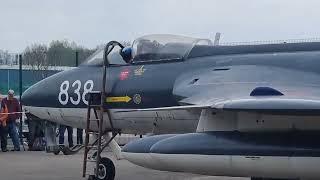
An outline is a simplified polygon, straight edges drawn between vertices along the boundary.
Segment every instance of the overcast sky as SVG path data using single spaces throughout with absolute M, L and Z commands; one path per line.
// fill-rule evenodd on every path
M 90 48 L 110 40 L 133 40 L 141 35 L 159 33 L 178 34 L 213 39 L 216 31 L 222 32 L 222 41 L 243 41 L 308 38 L 320 37 L 320 0 L 314 0 L 90 0 L 0 0 L 0 49 L 6 49 L 12 52 L 19 52 L 32 43 L 48 43 L 52 40 L 67 39 Z

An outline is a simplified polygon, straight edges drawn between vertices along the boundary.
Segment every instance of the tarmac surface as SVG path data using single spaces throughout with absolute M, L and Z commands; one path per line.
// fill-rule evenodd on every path
M 34 152 L 23 151 L 19 152 L 0 152 L 0 179 L 29 180 L 85 180 L 81 177 L 82 173 L 82 162 L 83 154 L 81 153 L 67 156 L 63 155 L 55 155 L 51 153 L 41 152 Z M 137 166 L 125 160 L 118 161 L 114 161 L 116 168 L 116 180 L 142 180 L 140 179 L 149 180 L 248 180 L 248 178 L 240 178 L 218 177 L 210 177 L 191 174 L 183 173 L 164 172 L 160 171 L 152 170 Z M 107 152 L 105 155 L 112 158 L 111 153 Z

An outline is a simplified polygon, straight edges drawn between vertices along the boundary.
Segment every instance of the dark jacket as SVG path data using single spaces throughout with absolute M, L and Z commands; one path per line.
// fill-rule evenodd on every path
M 1 103 L 2 103 L 2 106 L 6 105 L 7 108 L 9 113 L 15 113 L 13 114 L 9 114 L 8 118 L 8 122 L 12 121 L 16 121 L 15 120 L 20 118 L 21 114 L 20 112 L 21 112 L 19 101 L 15 98 L 11 99 L 13 100 L 8 100 L 8 98 L 4 98 Z

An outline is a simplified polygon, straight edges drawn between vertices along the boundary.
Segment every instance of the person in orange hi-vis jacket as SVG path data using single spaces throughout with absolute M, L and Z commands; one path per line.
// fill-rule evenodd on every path
M 0 125 L 4 126 L 5 128 L 8 117 L 8 110 L 6 106 L 2 107 L 1 106 L 0 104 L 1 111 L 0 109 Z
M 7 136 L 7 126 L 6 128 L 7 124 L 8 114 L 8 110 L 6 106 L 7 105 L 1 105 L 2 98 L 0 96 L 0 133 L 1 149 L 4 153 L 5 152 L 7 151 L 6 147 L 7 141 L 7 137 L 3 137 L 6 136 Z

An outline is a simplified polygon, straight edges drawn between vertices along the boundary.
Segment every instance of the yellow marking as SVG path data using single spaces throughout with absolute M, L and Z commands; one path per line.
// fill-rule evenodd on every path
M 139 76 L 143 75 L 146 69 L 145 70 L 144 65 L 143 65 L 139 68 L 134 70 L 134 74 L 137 76 Z
M 108 97 L 106 98 L 106 102 L 126 102 L 126 103 L 130 102 L 132 98 L 131 98 L 128 96 L 123 96 L 119 97 Z

